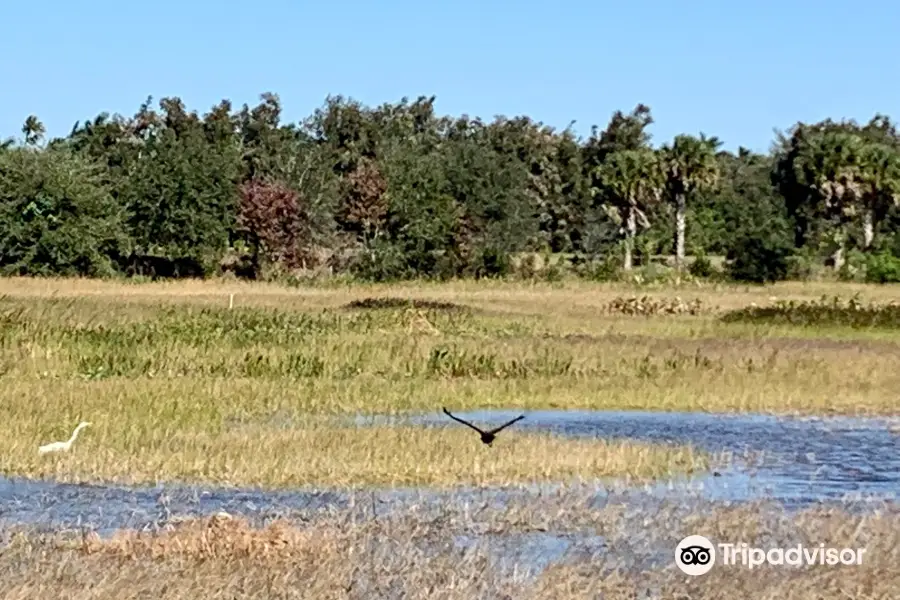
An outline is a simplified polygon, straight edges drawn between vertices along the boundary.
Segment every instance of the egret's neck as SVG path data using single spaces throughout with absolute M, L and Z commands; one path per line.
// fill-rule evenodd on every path
M 77 437 L 80 431 L 86 425 L 80 425 L 76 427 L 71 436 L 68 443 L 73 443 Z

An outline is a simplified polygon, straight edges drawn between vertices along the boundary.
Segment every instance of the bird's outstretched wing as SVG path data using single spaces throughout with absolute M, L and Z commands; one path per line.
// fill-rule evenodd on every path
M 482 434 L 486 433 L 475 425 L 453 415 L 445 408 L 442 408 L 443 412 L 452 419 L 469 427 Z
M 499 432 L 509 426 L 525 418 L 525 415 L 523 414 L 498 427 L 491 430 L 487 433 L 495 434 Z

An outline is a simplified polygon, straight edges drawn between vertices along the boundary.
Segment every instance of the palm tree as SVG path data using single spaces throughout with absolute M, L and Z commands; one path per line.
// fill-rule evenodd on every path
M 810 139 L 799 151 L 793 166 L 797 180 L 805 183 L 813 193 L 816 212 L 823 214 L 833 224 L 832 240 L 836 246 L 832 256 L 834 269 L 839 270 L 843 264 L 843 256 L 845 248 L 847 221 L 857 215 L 863 191 L 862 175 L 860 166 L 864 143 L 860 136 L 843 130 L 828 130 Z
M 860 159 L 860 177 L 862 185 L 861 196 L 864 244 L 864 249 L 870 248 L 874 240 L 875 223 L 876 215 L 884 211 L 891 204 L 900 204 L 900 153 L 894 148 L 882 143 L 869 143 L 862 148 Z
M 645 228 L 649 228 L 650 224 L 646 214 L 649 204 L 660 200 L 664 183 L 658 155 L 651 148 L 617 151 L 608 155 L 603 163 L 596 168 L 595 173 L 604 190 L 610 203 L 608 213 L 619 225 L 624 224 L 625 242 L 624 271 L 632 270 L 634 246 L 638 223 Z M 596 195 L 601 191 L 595 188 L 592 192 Z
M 29 145 L 36 145 L 46 132 L 45 126 L 43 124 L 35 115 L 31 115 L 26 118 L 24 125 L 23 123 L 22 131 L 25 137 L 25 143 Z
M 677 135 L 671 145 L 664 145 L 661 150 L 662 166 L 667 198 L 674 205 L 676 221 L 675 234 L 676 258 L 676 267 L 680 270 L 683 265 L 685 254 L 686 210 L 688 198 L 699 191 L 712 188 L 718 183 L 719 175 L 718 162 L 716 153 L 721 143 L 716 137 L 706 138 L 702 132 L 699 138 L 689 135 Z

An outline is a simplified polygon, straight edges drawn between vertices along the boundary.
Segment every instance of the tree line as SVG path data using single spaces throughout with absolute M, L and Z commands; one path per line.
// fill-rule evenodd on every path
M 121 275 L 208 276 L 224 272 L 250 278 L 294 277 L 325 272 L 372 280 L 502 276 L 549 277 L 566 270 L 599 280 L 628 273 L 693 275 L 760 282 L 831 275 L 882 282 L 900 280 L 900 136 L 889 117 L 878 114 L 863 126 L 853 121 L 802 123 L 777 136 L 768 154 L 723 151 L 718 138 L 682 133 L 654 149 L 648 129 L 654 120 L 648 105 L 614 113 L 605 128 L 594 127 L 586 140 L 525 117 L 482 119 L 437 115 L 433 96 L 370 107 L 340 96 L 328 97 L 323 106 L 299 123 L 282 123 L 279 97 L 266 93 L 255 108 L 223 101 L 204 114 L 189 110 L 179 98 L 147 99 L 132 117 L 104 113 L 75 125 L 68 136 L 45 140 L 45 128 L 37 116 L 26 118 L 20 139 L 0 143 L 0 270 L 3 274 L 109 276 Z M 673 257 L 669 267 L 660 266 L 660 256 Z

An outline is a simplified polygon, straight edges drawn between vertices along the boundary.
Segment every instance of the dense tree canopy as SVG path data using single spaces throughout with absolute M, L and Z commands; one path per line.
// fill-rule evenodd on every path
M 45 140 L 46 129 L 36 114 L 25 118 L 19 139 L 0 143 L 0 272 L 20 274 L 207 276 L 225 272 L 252 278 L 334 274 L 377 279 L 558 275 L 559 266 L 586 277 L 614 277 L 626 272 L 665 273 L 670 257 L 674 276 L 725 277 L 762 282 L 790 277 L 835 276 L 887 282 L 900 275 L 900 137 L 891 119 L 878 113 L 865 125 L 850 121 L 801 122 L 777 138 L 770 153 L 725 152 L 718 138 L 685 132 L 654 146 L 649 130 L 654 121 L 649 105 L 614 113 L 604 128 L 595 126 L 586 140 L 568 130 L 559 131 L 527 117 L 452 118 L 436 114 L 434 96 L 373 107 L 332 95 L 307 120 L 283 124 L 279 96 L 266 92 L 255 107 L 219 103 L 204 114 L 188 109 L 179 98 L 147 99 L 132 116 L 100 114 L 74 126 L 68 137 Z M 725 264 L 711 264 L 713 256 L 724 257 Z

